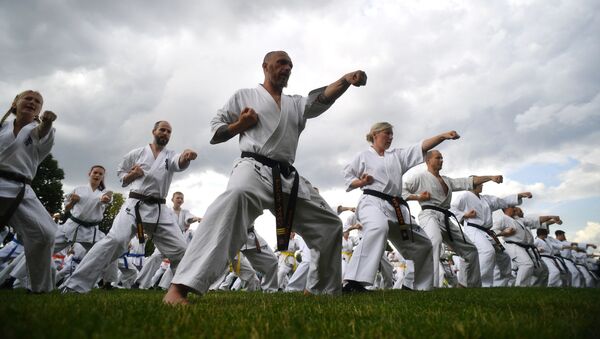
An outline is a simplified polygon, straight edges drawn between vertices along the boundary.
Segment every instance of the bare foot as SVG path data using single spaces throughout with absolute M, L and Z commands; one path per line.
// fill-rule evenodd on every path
M 164 304 L 176 306 L 177 305 L 189 305 L 189 302 L 187 298 L 187 295 L 189 291 L 184 285 L 175 284 L 171 284 L 169 289 L 163 299 Z

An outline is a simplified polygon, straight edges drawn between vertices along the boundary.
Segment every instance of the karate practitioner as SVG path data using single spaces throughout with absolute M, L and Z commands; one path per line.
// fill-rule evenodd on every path
M 345 271 L 346 267 L 352 256 L 355 246 L 357 246 L 359 242 L 359 239 L 353 236 L 350 236 L 350 232 L 355 229 L 359 229 L 363 227 L 357 223 L 351 224 L 353 225 L 348 224 L 344 224 L 342 243 L 342 276 Z M 353 214 L 351 217 L 355 215 Z M 355 217 L 352 219 L 356 219 Z
M 390 148 L 393 138 L 392 125 L 386 122 L 373 124 L 366 140 L 372 145 L 369 149 L 358 154 L 344 169 L 345 182 L 348 191 L 359 188 L 363 191 L 357 207 L 357 217 L 362 226 L 362 238 L 347 266 L 344 276 L 345 283 L 344 292 L 364 292 L 366 286 L 373 285 L 388 238 L 404 258 L 415 261 L 415 276 L 414 287 L 418 290 L 431 290 L 433 285 L 433 262 L 431 242 L 420 226 L 414 223 L 408 209 L 408 204 L 401 198 L 402 190 L 402 175 L 411 168 L 423 162 L 425 153 L 445 140 L 459 139 L 459 135 L 454 131 L 441 134 L 412 145 L 407 148 Z
M 147 289 L 153 287 L 152 280 L 156 273 L 160 268 L 161 264 L 166 258 L 156 247 L 152 254 L 145 260 L 145 264 L 140 271 L 132 288 Z M 200 221 L 201 219 L 193 215 L 189 210 L 180 208 L 184 202 L 184 194 L 180 192 L 174 192 L 171 200 L 173 203 L 172 213 L 174 214 L 174 218 L 179 226 L 182 232 L 187 233 L 183 235 L 191 241 L 191 233 L 187 231 L 192 223 Z M 166 273 L 170 285 L 170 281 L 172 278 L 172 270 Z M 188 239 L 185 244 L 189 244 Z M 165 272 L 161 271 L 161 276 Z
M 296 237 L 295 232 L 291 232 L 289 241 L 287 249 L 279 252 L 278 263 L 278 271 L 277 278 L 279 286 L 279 289 L 284 290 L 287 286 L 288 280 L 288 275 L 293 274 L 297 267 L 297 262 L 295 256 L 296 252 L 300 250 L 300 244 Z
M 309 269 L 311 262 L 311 251 L 300 235 L 296 235 L 295 238 L 297 240 L 301 257 L 301 262 L 297 266 L 289 280 L 289 281 L 285 289 L 286 292 L 291 292 L 304 291 L 306 286 L 307 278 Z
M 261 284 L 261 289 L 265 292 L 271 293 L 278 291 L 279 285 L 278 280 L 278 260 L 272 249 L 268 245 L 266 241 L 257 233 L 253 223 L 248 232 L 248 237 L 245 245 L 242 247 L 241 251 L 253 268 L 254 270 L 262 275 Z
M 529 227 L 539 229 L 541 224 L 553 218 L 550 216 L 543 216 L 525 219 L 518 216 L 517 208 L 513 207 L 503 208 L 503 214 L 494 219 L 492 230 L 496 232 L 498 236 L 503 237 L 505 242 L 504 246 L 511 259 L 512 265 L 512 269 L 517 271 L 515 282 L 515 286 L 520 287 L 534 286 L 534 274 L 542 277 L 537 285 L 543 287 L 547 286 L 548 274 L 548 269 L 545 263 L 541 259 L 534 244 L 534 240 L 532 235 L 525 225 L 527 223 Z
M 501 278 L 503 285 L 508 284 L 508 278 L 511 274 L 511 269 L 510 258 L 504 251 L 499 241 L 491 229 L 493 225 L 492 213 L 496 210 L 521 204 L 523 198 L 532 198 L 531 192 L 524 192 L 501 199 L 497 197 L 489 195 L 482 195 L 483 184 L 475 185 L 472 190 L 463 192 L 455 196 L 451 203 L 451 212 L 457 216 L 460 222 L 466 223 L 464 230 L 465 235 L 477 246 L 481 275 L 482 287 L 492 287 L 494 284 L 494 268 L 497 262 L 500 266 Z
M 560 244 L 561 248 L 559 256 L 562 258 L 570 273 L 571 277 L 571 286 L 576 288 L 580 288 L 585 287 L 584 277 L 579 269 L 575 264 L 572 253 L 573 251 L 573 247 L 578 245 L 575 243 L 567 241 L 566 236 L 564 231 L 560 230 L 555 230 L 555 238 Z
M 474 176 L 463 178 L 452 178 L 440 175 L 443 164 L 443 155 L 437 150 L 429 150 L 426 155 L 425 160 L 428 169 L 404 182 L 403 195 L 404 200 L 417 200 L 421 206 L 422 210 L 418 217 L 420 225 L 428 236 L 432 243 L 433 249 L 434 287 L 440 287 L 440 262 L 442 243 L 452 247 L 455 252 L 464 259 L 464 269 L 466 274 L 461 276 L 467 279 L 459 282 L 464 287 L 481 287 L 481 280 L 477 248 L 464 234 L 461 227 L 451 221 L 457 218 L 449 210 L 453 192 L 473 189 L 473 185 L 477 185 L 491 180 L 497 183 L 501 183 L 503 178 L 499 175 L 493 176 Z
M 309 118 L 317 117 L 331 106 L 351 85 L 362 86 L 366 84 L 366 74 L 361 71 L 350 72 L 328 86 L 317 89 L 309 93 L 308 97 L 284 95 L 282 91 L 286 86 L 293 66 L 290 58 L 285 51 L 268 52 L 263 61 L 264 83 L 255 88 L 238 90 L 210 123 L 214 134 L 211 143 L 225 142 L 238 134 L 242 157 L 235 162 L 226 191 L 217 198 L 208 209 L 201 224 L 203 237 L 194 237 L 164 301 L 169 304 L 186 303 L 188 292 L 205 293 L 213 281 L 218 278 L 227 260 L 233 257 L 246 240 L 248 227 L 266 209 L 271 210 L 276 217 L 279 234 L 278 249 L 285 248 L 290 229 L 299 232 L 312 250 L 314 263 L 310 270 L 306 289 L 313 294 L 333 294 L 341 291 L 341 265 L 340 260 L 342 225 L 337 215 L 327 203 L 293 167 L 299 137 Z
M 570 285 L 566 281 L 569 279 L 568 270 L 563 262 L 558 258 L 554 256 L 554 253 L 558 253 L 561 249 L 557 249 L 550 241 L 546 241 L 548 234 L 548 230 L 544 228 L 539 228 L 536 230 L 537 236 L 534 240 L 534 244 L 540 253 L 542 259 L 548 268 L 548 287 L 566 287 Z
M 152 143 L 143 147 L 136 149 L 126 154 L 118 169 L 118 175 L 124 187 L 130 186 L 131 190 L 121 209 L 115 218 L 111 229 L 107 236 L 95 244 L 85 257 L 77 269 L 63 285 L 63 292 L 72 292 L 85 293 L 91 290 L 105 266 L 126 252 L 128 243 L 136 232 L 140 241 L 144 236 L 144 231 L 153 237 L 154 244 L 171 262 L 172 270 L 176 268 L 186 248 L 185 241 L 180 229 L 170 213 L 166 210 L 165 199 L 174 173 L 185 170 L 192 160 L 196 159 L 197 155 L 194 151 L 187 149 L 180 154 L 165 148 L 169 141 L 172 130 L 171 125 L 166 121 L 160 121 L 154 124 L 152 132 L 154 139 Z
M 184 194 L 180 192 L 174 192 L 172 196 L 173 207 L 172 210 L 174 217 L 182 232 L 186 241 L 186 249 L 189 244 L 193 235 L 193 230 L 190 229 L 190 225 L 195 222 L 199 222 L 201 218 L 194 216 L 189 210 L 180 208 L 184 202 Z M 169 267 L 163 274 L 159 283 L 159 287 L 166 290 L 170 285 L 173 276 L 173 272 Z M 155 251 L 161 259 L 161 260 L 165 258 L 157 248 Z
M 55 243 L 55 253 L 72 244 L 78 241 L 87 251 L 92 247 L 94 243 L 103 238 L 105 234 L 99 230 L 98 226 L 102 221 L 107 204 L 112 201 L 112 191 L 107 191 L 104 184 L 105 168 L 99 165 L 95 165 L 90 170 L 88 174 L 89 178 L 89 184 L 84 186 L 77 187 L 65 196 L 65 208 L 66 220 L 57 233 Z
M 20 236 L 27 261 L 27 271 L 30 277 L 31 291 L 35 293 L 48 292 L 52 290 L 54 286 L 51 268 L 51 258 L 57 226 L 50 215 L 39 200 L 30 185 L 36 173 L 38 166 L 49 154 L 53 145 L 55 131 L 52 125 L 57 116 L 52 111 L 45 111 L 38 120 L 43 102 L 42 96 L 37 92 L 29 90 L 21 93 L 16 96 L 10 108 L 0 122 L 0 226 L 11 225 Z M 5 121 L 7 117 L 12 114 L 16 115 L 15 120 Z

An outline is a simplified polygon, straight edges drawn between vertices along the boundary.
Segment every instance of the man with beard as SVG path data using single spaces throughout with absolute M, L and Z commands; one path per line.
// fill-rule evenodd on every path
M 307 180 L 301 177 L 292 165 L 295 159 L 299 136 L 306 124 L 307 119 L 317 117 L 331 106 L 351 85 L 361 86 L 366 84 L 367 77 L 363 71 L 355 71 L 347 74 L 328 86 L 311 91 L 307 97 L 286 95 L 282 94 L 292 70 L 292 61 L 285 51 L 274 51 L 266 54 L 262 64 L 264 83 L 255 88 L 238 90 L 210 123 L 214 134 L 211 143 L 222 143 L 238 135 L 242 155 L 234 165 L 227 188 L 209 207 L 199 227 L 203 237 L 194 237 L 182 261 L 164 301 L 169 304 L 187 303 L 186 295 L 191 291 L 200 294 L 205 293 L 213 281 L 219 277 L 228 259 L 232 259 L 245 242 L 252 223 L 266 209 L 270 209 L 276 217 L 278 250 L 284 250 L 287 246 L 291 229 L 301 234 L 312 251 L 313 264 L 308 276 L 307 293 L 337 293 L 341 291 L 341 247 L 342 225 L 337 215 Z
M 193 150 L 187 149 L 180 154 L 165 148 L 170 138 L 172 130 L 171 125 L 166 121 L 157 121 L 152 131 L 154 138 L 153 143 L 134 150 L 125 155 L 123 160 L 119 166 L 118 175 L 122 183 L 122 187 L 130 186 L 131 190 L 119 213 L 115 218 L 111 229 L 107 236 L 95 244 L 85 257 L 71 277 L 61 287 L 63 292 L 72 292 L 85 293 L 90 291 L 107 265 L 127 250 L 127 245 L 136 232 L 140 242 L 144 241 L 144 232 L 152 236 L 154 244 L 165 256 L 171 260 L 171 266 L 174 271 L 186 250 L 186 242 L 173 214 L 166 210 L 165 202 L 174 172 L 179 172 L 185 170 L 192 160 L 196 159 L 197 155 Z

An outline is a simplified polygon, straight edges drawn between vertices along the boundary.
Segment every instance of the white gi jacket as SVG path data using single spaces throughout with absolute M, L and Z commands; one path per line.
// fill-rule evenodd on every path
M 237 121 L 242 110 L 247 107 L 253 108 L 259 117 L 257 125 L 239 134 L 239 145 L 242 152 L 253 152 L 272 159 L 293 164 L 295 159 L 299 136 L 306 124 L 307 119 L 316 117 L 328 109 L 332 103 L 328 106 L 315 101 L 319 95 L 324 92 L 325 87 L 311 91 L 307 97 L 296 95 L 281 95 L 280 110 L 272 97 L 261 84 L 255 88 L 238 90 L 211 121 L 211 128 L 213 135 L 220 127 L 228 125 Z M 259 169 L 262 180 L 272 186 L 272 176 L 271 169 L 259 163 L 253 159 L 245 158 L 235 160 L 234 167 L 241 161 L 250 161 L 255 162 Z M 299 182 L 298 197 L 307 201 L 310 197 L 310 191 L 303 177 Z M 294 177 L 290 176 L 289 178 L 282 178 L 282 190 L 286 193 L 290 193 Z
M 47 157 L 50 152 L 54 142 L 55 129 L 53 127 L 44 138 L 39 139 L 38 134 L 35 129 L 40 124 L 35 121 L 23 127 L 15 138 L 13 133 L 14 125 L 14 120 L 10 121 L 5 121 L 0 128 L 0 170 L 21 174 L 30 179 L 34 178 L 39 164 Z M 16 196 L 22 187 L 22 184 L 11 180 L 7 180 L 0 178 L 0 196 L 5 197 L 12 197 Z M 35 194 L 30 190 L 26 190 L 27 195 Z
M 421 206 L 426 205 L 435 206 L 449 210 L 453 191 L 461 191 L 473 189 L 473 177 L 461 178 L 450 178 L 446 176 L 441 176 L 443 180 L 448 188 L 448 194 L 445 193 L 442 186 L 436 177 L 428 171 L 423 171 L 409 180 L 404 182 L 403 191 L 402 195 L 405 200 L 410 194 L 418 194 L 425 191 L 429 192 L 431 197 L 430 200 L 419 202 Z
M 155 158 L 149 144 L 143 147 L 135 149 L 126 154 L 119 165 L 117 173 L 121 181 L 134 165 L 140 165 L 144 172 L 144 176 L 136 179 L 128 185 L 131 191 L 147 196 L 159 198 L 166 198 L 172 179 L 174 173 L 182 171 L 179 167 L 179 160 L 180 154 L 168 149 L 163 149 Z M 152 224 L 156 223 L 158 216 L 158 208 L 157 204 L 150 204 L 142 203 L 140 206 L 140 214 L 143 222 Z M 171 224 L 173 216 L 163 204 L 160 216 L 159 224 Z M 134 207 L 138 200 L 127 198 L 124 203 L 122 208 L 126 209 L 129 214 L 135 215 Z
M 390 149 L 385 151 L 382 157 L 371 147 L 367 150 L 360 153 L 344 168 L 344 177 L 347 191 L 354 190 L 351 186 L 352 181 L 359 179 L 365 173 L 372 176 L 374 180 L 372 184 L 364 186 L 360 189 L 370 189 L 393 196 L 401 197 L 402 193 L 402 175 L 411 168 L 423 162 L 422 142 L 412 145 L 405 149 L 399 148 Z M 377 198 L 380 202 L 379 205 L 382 212 L 389 216 L 393 220 L 397 220 L 392 206 L 387 201 Z M 404 220 L 408 221 L 411 220 L 408 209 L 402 204 L 401 208 Z M 363 194 L 358 202 L 366 199 L 367 195 Z

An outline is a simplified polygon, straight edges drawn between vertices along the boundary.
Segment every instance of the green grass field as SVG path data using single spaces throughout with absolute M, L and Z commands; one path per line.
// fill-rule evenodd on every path
M 289 294 L 270 294 L 239 292 L 212 292 L 202 297 L 192 296 L 190 306 L 170 307 L 160 303 L 164 292 L 129 290 L 97 291 L 84 295 L 61 295 L 56 292 L 46 295 L 31 295 L 21 291 L 0 291 L 0 338 L 122 338 L 249 337 L 294 338 L 298 337 L 433 338 L 600 338 L 600 289 L 541 289 L 502 288 L 497 289 L 443 289 L 430 292 L 389 291 L 358 295 L 328 296 L 305 296 L 299 293 Z

